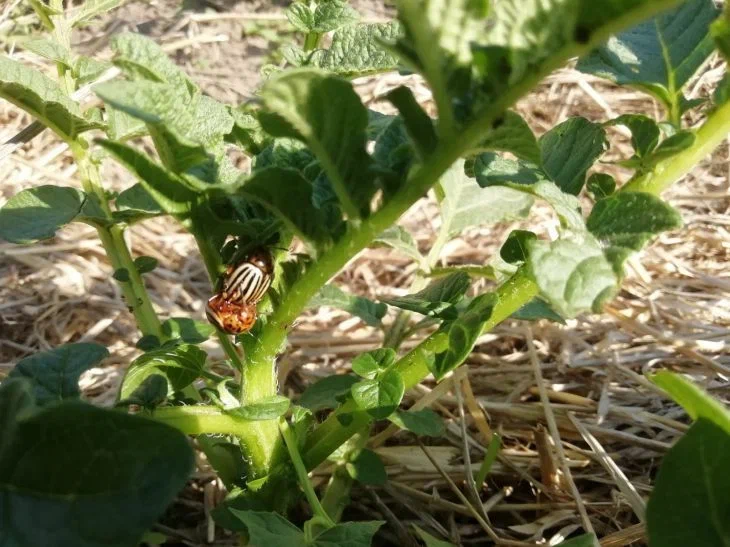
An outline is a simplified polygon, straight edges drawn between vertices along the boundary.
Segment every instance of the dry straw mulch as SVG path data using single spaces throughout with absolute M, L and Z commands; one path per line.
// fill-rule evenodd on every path
M 412 435 L 387 429 L 376 432 L 372 444 L 388 467 L 389 483 L 381 489 L 355 489 L 347 518 L 382 518 L 389 522 L 383 537 L 395 544 L 414 545 L 410 523 L 462 544 L 491 544 L 496 537 L 517 545 L 554 544 L 581 527 L 595 530 L 604 546 L 645 545 L 644 511 L 661 457 L 687 427 L 687 415 L 644 378 L 644 374 L 665 368 L 686 374 L 720 398 L 728 397 L 730 314 L 730 214 L 728 143 L 723 145 L 665 195 L 682 213 L 686 226 L 663 236 L 630 262 L 622 291 L 602 315 L 587 315 L 566 324 L 507 322 L 482 337 L 466 365 L 438 386 L 428 380 L 406 395 L 405 405 L 432 406 L 448 420 L 447 436 L 422 447 Z M 109 346 L 112 356 L 81 379 L 86 398 L 101 405 L 111 404 L 125 367 L 139 352 L 133 347 L 138 335 L 111 275 L 111 269 L 92 228 L 74 223 L 53 239 L 27 248 L 0 242 L 0 377 L 21 357 L 65 343 L 93 340 Z M 329 374 L 346 372 L 353 355 L 378 346 L 382 333 L 337 310 L 322 308 L 302 316 L 278 365 L 283 392 L 294 397 L 314 381 Z M 155 256 L 161 265 L 144 279 L 160 317 L 189 316 L 202 319 L 209 286 L 192 238 L 167 218 L 137 224 L 127 236 L 135 255 Z M 538 135 L 569 116 L 580 115 L 599 122 L 623 113 L 660 113 L 657 105 L 641 93 L 616 87 L 568 68 L 557 71 L 517 107 Z M 21 189 L 43 184 L 78 186 L 76 171 L 65 146 L 46 131 L 0 163 L 0 205 Z M 172 18 L 155 34 L 194 76 L 202 59 L 223 58 L 228 45 L 239 39 L 233 29 L 245 5 L 232 18 L 161 14 Z M 220 486 L 201 460 L 201 470 L 160 528 L 185 545 L 230 544 L 233 539 L 211 526 L 205 512 L 221 495 Z M 349 291 L 372 298 L 406 293 L 416 268 L 392 250 L 370 249 L 359 255 L 335 281 Z M 485 264 L 498 248 L 515 224 L 474 228 L 447 245 L 442 256 L 445 264 Z M 422 250 L 427 252 L 439 223 L 432 198 L 417 203 L 400 222 L 414 234 Z M 392 74 L 357 82 L 363 98 L 375 109 L 384 109 L 382 93 L 405 81 L 427 105 L 429 91 L 418 80 Z M 467 479 L 478 469 L 492 432 L 499 432 L 505 445 L 484 486 Z M 709 96 L 725 67 L 712 59 L 689 86 L 689 98 Z M 0 144 L 31 122 L 6 102 L 0 105 Z M 109 188 L 122 189 L 132 183 L 130 175 L 108 161 L 104 173 Z M 612 146 L 604 160 L 630 156 L 627 134 L 611 129 Z M 212 87 L 239 68 L 223 63 L 201 69 Z M 556 224 L 547 210 L 537 208 L 528 225 L 549 232 Z M 596 167 L 624 180 L 627 174 L 605 163 Z M 105 39 L 116 26 L 103 25 L 90 36 Z M 330 469 L 325 465 L 313 474 L 318 484 L 326 481 Z M 206 347 L 214 360 L 223 356 L 213 343 Z M 244 100 L 252 87 L 245 88 L 228 100 Z M 21 52 L 15 57 L 39 65 L 41 61 Z M 687 119 L 693 125 L 701 122 L 701 113 Z

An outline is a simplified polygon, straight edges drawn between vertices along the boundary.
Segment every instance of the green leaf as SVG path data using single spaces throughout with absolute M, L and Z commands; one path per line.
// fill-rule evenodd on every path
M 366 151 L 366 130 L 368 122 L 367 111 L 352 86 L 348 81 L 318 71 L 299 69 L 286 72 L 269 80 L 260 94 L 265 108 L 259 118 L 265 130 L 273 136 L 295 138 L 306 143 L 318 159 L 339 199 L 344 211 L 352 218 L 368 215 L 370 206 L 370 201 L 376 189 L 370 170 L 371 161 Z
M 599 173 L 593 173 L 588 179 L 586 185 L 587 189 L 593 196 L 597 200 L 610 196 L 615 192 L 616 187 L 616 183 L 613 177 L 607 174 Z
M 547 179 L 546 175 L 540 171 L 536 165 L 520 160 L 512 160 L 491 152 L 481 154 L 477 156 L 472 167 L 473 173 L 481 187 L 510 184 L 511 185 L 531 185 Z
M 544 135 L 539 140 L 541 152 L 543 170 L 563 191 L 575 195 L 579 194 L 584 184 L 587 171 L 604 152 L 606 145 L 606 133 L 602 126 L 581 117 L 573 117 L 554 127 Z
M 387 473 L 382 462 L 376 453 L 368 449 L 362 449 L 356 453 L 354 458 L 347 462 L 345 467 L 347 472 L 351 478 L 365 485 L 382 486 L 387 482 Z
M 447 350 L 436 355 L 434 360 L 429 367 L 435 378 L 439 379 L 462 363 L 471 352 L 486 323 L 492 315 L 493 309 L 497 302 L 496 294 L 488 293 L 476 297 L 459 317 L 447 327 L 449 346 Z
M 139 178 L 141 184 L 147 192 L 165 212 L 174 215 L 184 215 L 189 213 L 192 203 L 196 201 L 197 193 L 191 188 L 185 180 L 152 161 L 149 157 L 126 145 L 106 140 L 101 140 L 97 143 L 110 152 L 118 161 Z
M 231 513 L 245 524 L 248 535 L 249 543 L 253 545 L 261 546 L 302 547 L 306 546 L 304 535 L 299 529 L 283 517 L 276 513 L 270 512 L 230 509 Z
M 391 415 L 398 407 L 404 394 L 405 388 L 403 380 L 398 372 L 394 370 L 389 370 L 376 379 L 370 380 L 363 380 L 351 386 L 351 394 L 359 409 L 367 411 L 375 420 L 384 419 Z
M 358 377 L 351 375 L 332 375 L 322 379 L 311 385 L 303 392 L 297 403 L 313 412 L 331 408 L 336 408 L 340 403 L 350 392 L 351 387 L 359 381 Z
M 726 6 L 722 16 L 717 18 L 711 25 L 711 34 L 715 42 L 715 45 L 726 61 L 730 59 L 730 10 Z
M 622 125 L 628 128 L 631 132 L 632 145 L 637 157 L 642 158 L 647 156 L 655 149 L 658 144 L 660 136 L 660 129 L 655 120 L 645 115 L 633 114 L 624 114 L 604 124 L 609 126 L 614 125 Z
M 594 534 L 583 534 L 583 535 L 564 541 L 557 545 L 557 547 L 595 547 L 597 544 L 597 540 Z
M 129 270 L 125 268 L 120 268 L 113 271 L 112 277 L 116 280 L 122 282 L 129 282 L 130 278 Z
M 371 379 L 375 378 L 381 370 L 390 366 L 395 360 L 396 354 L 394 350 L 390 348 L 380 348 L 359 355 L 354 358 L 352 362 L 352 370 L 361 377 Z
M 372 545 L 373 537 L 377 531 L 384 523 L 384 521 L 370 521 L 368 522 L 347 522 L 335 525 L 335 526 L 324 531 L 315 538 L 312 547 L 369 547 Z
M 464 172 L 464 160 L 459 160 L 446 172 L 439 182 L 439 186 L 443 196 L 440 203 L 443 230 L 450 236 L 459 235 L 467 228 L 482 225 L 523 218 L 528 214 L 533 202 L 532 198 L 517 190 L 504 187 L 491 187 L 482 188 L 474 179 L 468 178 Z
M 412 525 L 418 536 L 424 543 L 426 547 L 456 547 L 452 543 L 438 539 L 432 535 L 426 532 L 419 527 L 412 523 Z
M 120 391 L 120 399 L 128 399 L 147 377 L 153 374 L 160 374 L 166 378 L 170 386 L 171 392 L 182 390 L 189 385 L 199 377 L 204 366 L 207 354 L 195 345 L 183 344 L 175 347 L 165 347 L 147 352 L 134 360 L 129 367 L 125 375 Z
M 5 545 L 51 545 L 59 547 L 127 547 L 137 544 L 141 536 L 154 524 L 184 485 L 194 467 L 194 461 L 187 437 L 173 428 L 151 420 L 117 411 L 106 410 L 78 402 L 64 402 L 19 420 L 11 443 L 0 459 L 0 510 L 4 516 L 0 542 Z
M 126 0 L 84 0 L 83 4 L 78 8 L 69 14 L 70 24 L 72 26 L 82 25 L 88 23 L 93 19 L 98 16 L 108 12 L 121 5 Z
M 251 154 L 257 154 L 261 153 L 268 143 L 270 139 L 264 132 L 258 120 L 245 104 L 236 108 L 231 108 L 230 113 L 233 119 L 234 123 L 231 133 L 227 138 L 237 143 Z
M 682 130 L 669 137 L 660 143 L 658 147 L 654 151 L 650 158 L 652 165 L 677 154 L 693 146 L 696 138 L 694 133 L 686 130 Z
M 116 209 L 112 214 L 115 219 L 129 224 L 164 214 L 164 212 L 159 205 L 142 184 L 138 183 L 121 192 L 117 197 L 115 201 Z
M 510 316 L 514 319 L 532 321 L 543 319 L 547 319 L 558 323 L 565 324 L 565 320 L 551 308 L 549 304 L 540 298 L 535 298 L 523 306 L 516 312 Z
M 75 61 L 73 65 L 73 71 L 79 85 L 86 84 L 95 80 L 101 76 L 104 72 L 113 67 L 111 63 L 105 61 L 101 61 L 85 56 L 79 56 Z
M 400 26 L 394 22 L 386 23 L 364 24 L 348 26 L 335 31 L 329 48 L 315 50 L 309 60 L 309 65 L 340 75 L 350 77 L 357 77 L 375 73 L 393 70 L 398 67 L 398 59 L 383 46 L 383 42 L 392 42 L 397 38 L 400 32 Z
M 541 152 L 534 134 L 525 120 L 517 113 L 513 111 L 506 111 L 503 116 L 493 126 L 479 145 L 479 149 L 497 151 L 510 152 L 518 158 L 534 164 L 539 164 L 541 160 Z
M 185 317 L 175 317 L 165 320 L 162 324 L 162 331 L 168 338 L 175 339 L 179 339 L 188 344 L 199 344 L 205 341 L 215 332 L 215 328 L 207 322 L 198 321 Z
M 133 117 L 122 111 L 107 105 L 105 109 L 107 114 L 108 130 L 108 135 L 112 140 L 121 141 L 128 140 L 146 135 L 148 131 L 143 121 Z
M 425 315 L 431 317 L 454 318 L 456 314 L 454 305 L 461 300 L 471 284 L 471 280 L 468 274 L 464 272 L 457 272 L 435 280 L 419 292 L 401 297 L 386 299 L 380 299 L 385 303 L 396 307 Z
M 54 237 L 57 230 L 75 219 L 82 209 L 86 197 L 83 192 L 74 188 L 49 185 L 44 185 L 23 190 L 11 198 L 7 202 L 0 210 L 0 237 L 10 242 L 24 244 Z
M 649 379 L 669 394 L 675 402 L 681 405 L 693 420 L 703 418 L 712 422 L 730 435 L 730 412 L 725 405 L 693 383 L 678 374 L 662 371 L 655 374 L 649 375 Z
M 713 42 L 709 32 L 710 23 L 716 18 L 718 11 L 712 0 L 692 0 L 682 3 L 675 9 L 659 15 L 611 38 L 607 43 L 579 61 L 577 69 L 603 77 L 622 85 L 633 85 L 653 94 L 668 105 L 677 104 L 679 91 L 713 51 Z
M 728 472 L 727 455 L 730 451 L 730 433 L 708 419 L 700 418 L 669 451 L 664 457 L 647 508 L 647 523 L 649 538 L 652 545 L 671 547 L 682 547 L 690 545 L 726 545 L 730 534 L 730 476 Z
M 152 374 L 144 379 L 140 385 L 130 394 L 128 398 L 121 400 L 117 403 L 117 406 L 128 405 L 138 405 L 146 409 L 150 410 L 155 408 L 164 402 L 167 397 L 169 388 L 167 379 L 163 376 L 159 374 Z
M 589 232 L 566 232 L 561 239 L 551 242 L 538 240 L 530 242 L 529 251 L 528 270 L 540 289 L 541 295 L 560 316 L 567 318 L 571 318 L 586 310 L 599 311 L 602 304 L 617 291 L 617 279 L 611 264 L 604 255 L 601 246 Z
M 260 400 L 254 403 L 236 408 L 228 411 L 242 417 L 247 420 L 257 421 L 266 420 L 272 420 L 277 418 L 286 413 L 290 405 L 290 401 L 287 397 L 279 395 L 275 395 Z
M 64 46 L 53 38 L 35 38 L 21 41 L 19 45 L 23 48 L 44 58 L 64 65 L 71 69 L 70 53 L 67 47 Z
M 40 352 L 24 358 L 19 361 L 9 374 L 9 378 L 22 377 L 30 380 L 36 402 L 40 405 L 45 405 L 67 399 L 77 399 L 81 394 L 77 383 L 82 373 L 96 365 L 110 354 L 105 347 L 94 343 L 75 343 L 61 346 L 52 350 Z
M 345 2 L 340 0 L 330 0 L 325 2 L 320 3 L 312 10 L 304 3 L 296 2 L 290 5 L 286 12 L 290 22 L 297 30 L 307 33 L 324 33 L 336 30 L 344 26 L 353 24 L 357 22 L 359 18 L 359 14 Z
M 69 141 L 75 139 L 80 133 L 103 126 L 98 123 L 88 121 L 82 114 L 78 104 L 64 94 L 57 83 L 38 71 L 6 57 L 0 55 L 0 97 L 12 103 L 27 112 L 41 123 L 50 128 L 65 140 Z
M 422 269 L 427 269 L 428 266 L 424 256 L 420 252 L 416 243 L 411 234 L 404 228 L 398 225 L 393 225 L 375 238 L 374 242 L 388 246 L 415 260 Z
M 387 311 L 387 306 L 382 303 L 378 303 L 363 297 L 351 295 L 343 291 L 334 285 L 329 284 L 324 286 L 308 304 L 308 308 L 314 308 L 322 306 L 328 306 L 344 310 L 361 319 L 369 326 L 377 327 L 381 325 L 381 321 Z
M 326 221 L 321 210 L 315 207 L 313 200 L 313 185 L 295 170 L 272 167 L 264 169 L 256 170 L 252 175 L 246 176 L 230 191 L 237 195 L 259 203 L 281 218 L 288 227 L 299 237 L 316 245 L 321 245 L 331 240 L 331 236 L 328 232 Z
M 640 250 L 647 241 L 660 232 L 679 228 L 683 225 L 679 212 L 660 198 L 652 194 L 641 192 L 621 192 L 600 200 L 595 204 L 587 221 L 587 229 L 599 239 L 609 245 L 628 248 L 636 251 Z
M 154 270 L 158 265 L 158 261 L 156 258 L 148 256 L 141 256 L 134 259 L 134 263 L 139 273 L 142 274 L 148 273 Z
M 523 230 L 514 230 L 508 235 L 507 239 L 500 249 L 500 256 L 506 263 L 513 264 L 522 263 L 526 261 L 529 255 L 528 248 L 529 242 L 534 240 L 538 237 L 532 232 Z
M 19 419 L 26 413 L 32 412 L 35 408 L 31 382 L 23 378 L 7 378 L 0 385 L 0 430 L 4 433 L 0 438 L 0 461 L 2 461 L 7 453 L 13 450 L 12 442 L 17 428 Z
M 387 99 L 396 107 L 402 118 L 406 129 L 410 138 L 413 142 L 421 158 L 427 158 L 435 150 L 437 143 L 437 137 L 433 123 L 431 119 L 421 107 L 416 100 L 411 90 L 404 86 L 399 86 L 391 91 L 386 95 Z
M 122 33 L 114 36 L 110 44 L 115 54 L 114 63 L 128 76 L 136 80 L 146 80 L 165 83 L 186 91 L 189 96 L 197 92 L 197 87 L 192 81 L 164 52 L 161 47 L 151 39 L 139 33 Z
M 400 428 L 410 431 L 420 436 L 439 437 L 443 436 L 445 431 L 445 425 L 442 417 L 431 409 L 426 408 L 421 410 L 409 411 L 397 411 L 389 417 L 389 420 Z

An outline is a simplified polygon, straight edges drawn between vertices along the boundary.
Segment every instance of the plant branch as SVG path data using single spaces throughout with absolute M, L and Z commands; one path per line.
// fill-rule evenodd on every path
M 695 133 L 695 141 L 692 146 L 661 162 L 650 172 L 631 181 L 622 187 L 619 191 L 634 191 L 651 193 L 658 195 L 689 172 L 694 166 L 710 154 L 727 136 L 730 131 L 730 102 L 726 102 L 715 110 Z
M 231 435 L 240 437 L 248 435 L 256 423 L 226 412 L 217 407 L 202 405 L 192 405 L 190 406 L 178 406 L 162 407 L 154 410 L 152 414 L 153 419 L 171 426 L 188 435 L 215 434 Z

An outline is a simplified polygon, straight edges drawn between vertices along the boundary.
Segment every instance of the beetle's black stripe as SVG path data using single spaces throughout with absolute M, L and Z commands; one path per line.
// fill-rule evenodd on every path
M 227 277 L 224 289 L 230 298 L 234 298 L 242 302 L 254 304 L 258 302 L 263 296 L 269 286 L 271 281 L 270 276 L 266 274 L 259 268 L 247 262 L 240 265 Z

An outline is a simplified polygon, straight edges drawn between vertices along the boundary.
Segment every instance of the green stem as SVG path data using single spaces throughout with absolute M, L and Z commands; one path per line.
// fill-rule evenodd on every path
M 75 141 L 70 143 L 70 147 L 79 168 L 79 172 L 83 189 L 91 199 L 95 199 L 108 219 L 108 223 L 94 225 L 113 269 L 117 271 L 123 269 L 127 271 L 129 278 L 125 281 L 118 281 L 128 307 L 134 316 L 138 327 L 143 335 L 154 335 L 160 340 L 164 339 L 160 321 L 152 305 L 140 274 L 134 262 L 129 249 L 124 238 L 124 228 L 120 225 L 112 223 L 112 216 L 108 201 L 102 186 L 98 167 L 88 156 L 87 149 L 82 141 Z
M 241 437 L 249 435 L 257 422 L 246 420 L 233 414 L 226 413 L 217 407 L 201 405 L 186 406 L 161 407 L 153 411 L 152 418 L 175 428 L 188 435 L 217 434 L 231 435 Z
M 300 484 L 312 510 L 317 517 L 329 527 L 333 527 L 335 525 L 320 503 L 309 479 L 308 473 L 305 467 L 298 449 L 298 441 L 295 434 L 290 428 L 285 418 L 282 418 L 279 422 L 279 428 L 285 443 Z
M 693 167 L 711 153 L 727 136 L 730 131 L 730 102 L 727 102 L 712 112 L 702 126 L 696 131 L 694 144 L 689 148 L 661 162 L 650 172 L 631 181 L 622 187 L 620 191 L 635 191 L 651 193 L 658 195 L 689 172 Z
M 306 442 L 303 458 L 308 468 L 312 469 L 321 463 L 335 450 L 355 434 L 363 430 L 370 422 L 370 417 L 366 412 L 358 411 L 354 402 L 348 401 L 333 413 L 311 433 Z M 483 328 L 483 332 L 488 332 L 534 298 L 538 292 L 536 284 L 524 270 L 520 270 L 517 274 L 497 289 L 497 302 L 490 318 Z M 443 351 L 448 348 L 448 337 L 443 331 L 437 331 L 428 337 L 400 359 L 394 366 L 403 379 L 407 391 L 429 375 L 428 360 L 429 356 Z M 350 412 L 352 420 L 346 427 L 340 424 L 336 416 Z
M 361 434 L 356 436 L 348 446 L 350 449 L 341 461 L 336 465 L 321 501 L 323 507 L 334 522 L 339 522 L 341 518 L 342 513 L 349 503 L 350 499 L 350 492 L 355 480 L 349 474 L 346 467 L 351 454 L 366 447 L 370 431 L 366 431 Z
M 318 47 L 322 34 L 314 32 L 306 33 L 305 41 L 304 42 L 303 49 L 306 53 L 314 50 Z

